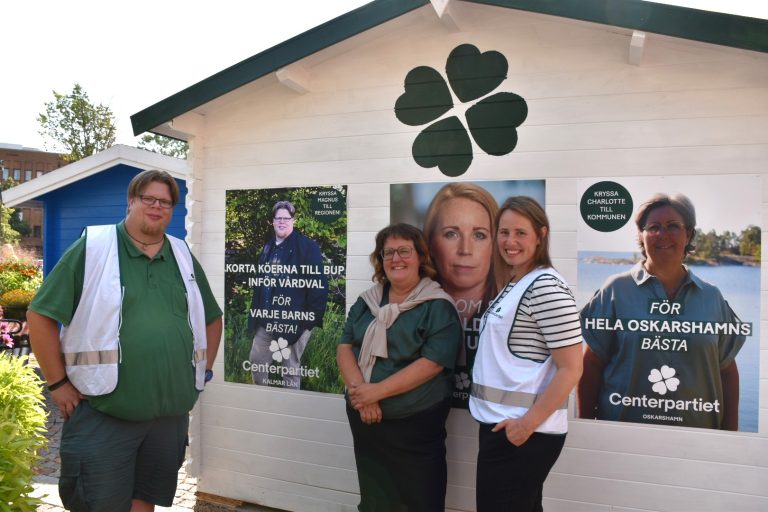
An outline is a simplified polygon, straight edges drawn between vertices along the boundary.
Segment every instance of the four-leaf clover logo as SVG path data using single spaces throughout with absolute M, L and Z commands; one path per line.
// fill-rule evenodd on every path
M 272 359 L 277 362 L 281 362 L 289 358 L 291 352 L 288 346 L 288 341 L 281 337 L 277 340 L 272 340 L 270 344 L 270 350 L 272 353 Z
M 673 392 L 676 391 L 680 383 L 679 379 L 675 377 L 676 370 L 664 364 L 660 369 L 652 369 L 648 377 L 648 380 L 653 383 L 652 390 L 661 395 L 665 395 L 669 391 Z
M 465 111 L 466 124 L 476 144 L 489 155 L 500 156 L 510 153 L 517 144 L 517 128 L 527 117 L 527 104 L 522 97 L 510 92 L 500 92 L 487 96 L 507 78 L 508 62 L 501 53 L 494 51 L 482 53 L 472 44 L 462 44 L 451 51 L 446 64 L 446 73 L 450 87 L 436 69 L 426 66 L 415 67 L 407 75 L 404 82 L 404 93 L 396 100 L 395 113 L 400 121 L 410 126 L 417 126 L 433 122 L 418 135 L 413 143 L 412 154 L 417 164 L 425 168 L 438 167 L 443 174 L 453 177 L 463 174 L 469 167 L 473 158 L 472 143 L 464 125 L 457 115 L 437 120 L 454 107 L 451 89 L 462 104 L 483 98 Z
M 455 374 L 455 385 L 456 389 L 461 390 L 466 389 L 470 387 L 470 383 L 469 376 L 466 372 L 462 372 Z

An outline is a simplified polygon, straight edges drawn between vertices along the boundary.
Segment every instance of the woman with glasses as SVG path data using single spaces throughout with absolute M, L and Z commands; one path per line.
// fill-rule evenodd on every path
M 470 412 L 479 423 L 479 448 L 477 460 L 476 498 L 477 512 L 526 511 L 541 511 L 543 484 L 563 448 L 567 430 L 567 402 L 569 394 L 578 381 L 582 370 L 581 330 L 575 300 L 563 277 L 552 266 L 549 251 L 549 222 L 543 208 L 531 197 L 513 196 L 502 203 L 496 218 L 496 235 L 495 268 L 499 271 L 498 294 L 489 305 L 482 318 L 479 344 L 473 368 L 473 381 L 469 403 Z
M 611 277 L 581 311 L 587 348 L 584 357 L 584 374 L 578 387 L 580 417 L 608 420 L 733 430 L 738 430 L 739 377 L 735 357 L 746 340 L 744 327 L 716 287 L 698 278 L 683 262 L 694 249 L 693 241 L 696 223 L 695 209 L 690 200 L 682 194 L 656 194 L 640 206 L 635 219 L 643 260 L 628 271 Z
M 383 229 L 376 235 L 376 247 L 369 257 L 374 269 L 373 280 L 376 284 L 361 295 L 351 309 L 337 349 L 337 362 L 347 389 L 347 413 L 352 433 L 361 499 L 358 509 L 364 512 L 405 510 L 422 512 L 443 511 L 447 477 L 445 454 L 445 422 L 449 411 L 453 382 L 453 367 L 462 338 L 462 328 L 452 300 L 433 279 L 435 271 L 421 230 L 406 224 L 394 224 Z

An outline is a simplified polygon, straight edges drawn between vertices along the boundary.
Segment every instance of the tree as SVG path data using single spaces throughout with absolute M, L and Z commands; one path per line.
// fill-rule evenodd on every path
M 25 237 L 29 236 L 32 231 L 28 224 L 21 219 L 21 212 L 17 209 L 12 209 L 12 213 L 9 220 L 9 224 L 12 229 L 19 233 L 20 237 Z
M 63 147 L 65 152 L 64 158 L 69 161 L 76 161 L 99 152 L 113 145 L 116 137 L 116 128 L 114 115 L 109 107 L 102 104 L 94 105 L 79 83 L 75 83 L 71 94 L 63 94 L 53 91 L 54 100 L 49 102 L 45 103 L 45 111 L 38 116 L 38 121 L 41 126 L 40 134 L 44 137 L 50 138 L 57 144 Z
M 17 245 L 21 237 L 20 233 L 13 229 L 11 219 L 15 213 L 15 209 L 6 207 L 3 203 L 1 192 L 15 185 L 15 183 L 11 178 L 4 180 L 0 179 L 0 245 L 6 244 Z
M 165 155 L 182 159 L 186 159 L 188 150 L 188 143 L 184 141 L 175 139 L 157 134 L 144 134 L 138 144 L 139 148 Z
M 739 246 L 741 254 L 745 256 L 752 256 L 759 261 L 761 257 L 761 231 L 759 227 L 751 225 L 742 231 L 741 238 Z

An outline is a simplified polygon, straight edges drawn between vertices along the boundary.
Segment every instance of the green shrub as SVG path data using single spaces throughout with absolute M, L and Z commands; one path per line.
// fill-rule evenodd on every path
M 46 417 L 41 389 L 42 383 L 32 367 L 24 364 L 26 358 L 19 358 L 0 352 L 0 511 L 33 512 L 42 503 L 40 499 L 29 496 L 32 491 L 33 468 L 41 451 L 45 448 L 48 439 L 44 436 Z
M 21 289 L 15 289 L 0 295 L 0 306 L 11 308 L 26 308 L 31 302 L 35 295 L 36 291 L 29 291 Z
M 5 271 L 0 271 L 0 295 L 15 289 L 20 289 L 28 278 L 18 272 L 7 270 Z

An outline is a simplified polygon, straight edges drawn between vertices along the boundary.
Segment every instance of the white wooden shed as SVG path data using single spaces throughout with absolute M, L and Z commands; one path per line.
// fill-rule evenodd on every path
M 347 306 L 369 285 L 371 272 L 367 257 L 373 247 L 373 234 L 390 221 L 390 184 L 458 180 L 546 180 L 546 208 L 553 227 L 551 248 L 556 266 L 578 291 L 577 237 L 582 180 L 688 177 L 703 183 L 714 177 L 755 178 L 762 231 L 765 233 L 768 192 L 768 21 L 630 0 L 481 0 L 377 0 L 239 63 L 132 116 L 135 134 L 150 131 L 189 141 L 191 170 L 187 183 L 187 239 L 203 265 L 220 303 L 224 297 L 226 190 L 343 185 L 348 187 Z M 544 487 L 546 511 L 768 511 L 768 266 L 764 257 L 761 266 L 757 389 L 757 432 L 738 432 L 572 419 L 565 449 Z M 350 436 L 341 395 L 224 383 L 221 356 L 214 367 L 217 376 L 202 395 L 192 423 L 192 456 L 200 491 L 288 511 L 356 511 L 358 489 Z M 445 76 L 447 58 L 455 48 L 465 44 L 504 55 L 508 63 L 507 75 L 495 90 L 518 94 L 527 103 L 527 116 L 518 129 L 515 149 L 498 155 L 474 144 L 466 170 L 449 178 L 436 167 L 422 167 L 414 157 L 414 141 L 426 125 L 403 124 L 394 111 L 408 73 L 425 65 Z M 449 418 L 447 510 L 474 511 L 476 425 L 465 410 L 454 410 Z M 453 96 L 452 111 L 461 117 L 469 106 Z

